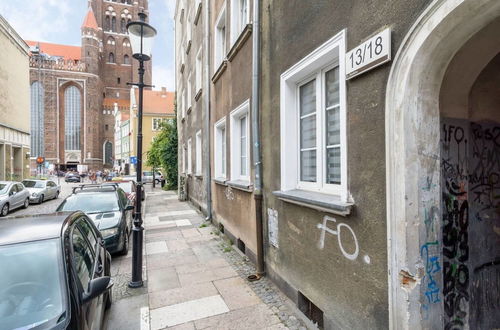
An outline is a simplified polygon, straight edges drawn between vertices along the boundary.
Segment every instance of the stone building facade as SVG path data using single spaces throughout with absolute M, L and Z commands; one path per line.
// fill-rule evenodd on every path
M 31 140 L 33 147 L 32 158 L 43 156 L 49 164 L 57 165 L 62 169 L 76 169 L 78 164 L 87 165 L 92 169 L 114 166 L 114 111 L 112 104 L 123 101 L 130 102 L 130 89 L 125 83 L 133 81 L 137 66 L 132 57 L 132 51 L 126 28 L 127 23 L 138 18 L 137 14 L 142 11 L 148 13 L 148 0 L 126 1 L 91 0 L 81 28 L 81 47 L 60 45 L 28 40 L 32 53 L 30 60 L 31 106 L 32 115 Z M 151 62 L 147 62 L 145 83 L 151 84 Z
M 4 18 L 0 14 L 0 48 L 5 58 L 0 65 L 0 181 L 7 180 L 21 180 L 29 176 L 30 140 L 29 82 L 29 57 L 28 46 Z
M 254 236 L 264 236 L 262 244 L 266 273 L 310 319 L 323 329 L 494 329 L 500 327 L 500 234 L 500 153 L 498 136 L 500 132 L 499 98 L 500 62 L 500 2 L 493 0 L 338 1 L 308 1 L 264 0 L 253 14 L 253 36 L 259 33 L 258 54 L 226 82 L 229 65 L 212 86 L 209 115 L 214 123 L 244 92 L 240 87 L 250 63 L 260 62 L 260 72 L 251 79 L 258 86 L 260 135 L 253 145 L 259 147 L 262 156 L 263 190 L 263 234 L 255 227 Z M 247 212 L 244 221 L 258 223 L 237 197 L 216 200 L 218 183 L 216 174 L 212 179 L 213 211 L 210 215 L 218 221 L 221 209 L 236 208 L 228 217 L 241 230 L 238 212 Z M 229 8 L 233 1 L 212 1 L 208 14 L 222 31 L 228 25 L 220 24 L 221 8 Z M 212 163 L 217 161 L 217 134 L 213 134 L 210 153 Z M 211 55 L 218 41 L 216 35 L 209 34 Z M 227 137 L 220 146 L 229 154 L 231 141 Z M 221 68 L 214 62 L 210 72 L 217 73 Z M 251 162 L 253 172 L 259 167 L 258 162 Z

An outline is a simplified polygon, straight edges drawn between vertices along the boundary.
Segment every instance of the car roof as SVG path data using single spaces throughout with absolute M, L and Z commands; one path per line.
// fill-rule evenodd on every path
M 34 241 L 61 237 L 63 227 L 71 220 L 78 216 L 84 214 L 81 212 L 58 212 L 50 214 L 30 215 L 22 216 L 8 217 L 0 221 L 0 246 L 18 243 Z
M 0 184 L 6 184 L 17 183 L 19 182 L 11 181 L 0 181 Z

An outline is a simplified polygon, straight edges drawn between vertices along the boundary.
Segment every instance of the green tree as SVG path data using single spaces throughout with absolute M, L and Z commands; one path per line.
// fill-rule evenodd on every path
M 176 110 L 175 112 L 175 117 L 166 121 L 161 124 L 161 131 L 154 139 L 148 152 L 148 158 L 147 165 L 156 168 L 161 168 L 163 169 L 166 182 L 165 188 L 169 190 L 177 189 L 178 181 L 178 140 L 177 129 Z

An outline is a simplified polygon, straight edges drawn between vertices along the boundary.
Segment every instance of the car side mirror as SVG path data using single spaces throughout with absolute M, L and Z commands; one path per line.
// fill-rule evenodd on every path
M 134 205 L 127 205 L 125 209 L 125 211 L 135 210 L 134 209 Z
M 82 299 L 83 303 L 86 303 L 95 298 L 99 296 L 107 291 L 112 287 L 114 283 L 112 279 L 108 276 L 103 276 L 105 277 L 101 277 L 91 280 L 89 284 L 88 291 L 89 292 L 84 292 L 83 295 Z

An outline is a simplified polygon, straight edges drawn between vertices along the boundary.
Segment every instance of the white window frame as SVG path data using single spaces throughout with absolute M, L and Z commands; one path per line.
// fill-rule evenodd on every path
M 214 124 L 214 159 L 215 167 L 214 165 L 215 175 L 215 179 L 226 180 L 227 168 L 227 131 L 226 118 L 224 117 Z
M 191 76 L 192 76 L 191 72 L 190 72 L 187 79 L 187 101 L 186 105 L 187 105 L 186 109 L 188 109 L 192 107 L 192 91 Z
M 226 56 L 227 50 L 227 25 L 226 4 L 224 3 L 223 7 L 222 7 L 215 23 L 214 30 L 214 67 L 216 71 L 224 60 Z M 221 30 L 223 26 L 225 30 L 223 36 Z
M 195 174 L 199 176 L 200 175 L 202 174 L 202 139 L 201 134 L 202 134 L 201 130 L 198 130 L 196 134 L 195 147 Z
M 168 120 L 166 118 L 156 117 L 157 118 L 152 118 L 152 131 L 160 131 L 160 125 Z M 155 128 L 155 123 L 158 123 L 158 126 L 157 124 Z
M 202 61 L 202 48 L 201 46 L 197 53 L 196 57 L 195 76 L 196 81 L 195 82 L 195 95 L 199 94 L 198 93 L 202 88 L 202 72 L 203 68 Z
M 250 21 L 250 0 L 231 0 L 231 16 L 230 20 L 231 28 L 230 35 L 231 33 L 231 47 L 236 41 L 240 35 L 243 31 L 245 27 Z M 247 9 L 246 16 L 242 22 L 241 17 L 241 9 L 242 1 L 246 1 Z
M 280 107 L 281 155 L 281 191 L 300 189 L 320 192 L 338 196 L 342 202 L 348 202 L 347 177 L 347 148 L 346 125 L 346 95 L 345 72 L 345 30 L 343 30 L 294 65 L 281 75 L 280 84 Z M 324 110 L 321 102 L 317 103 L 317 176 L 316 183 L 300 182 L 300 156 L 299 97 L 299 86 L 316 77 L 316 94 L 320 96 L 320 100 L 324 99 L 324 88 L 321 83 L 322 79 L 317 78 L 327 70 L 334 67 L 338 64 L 339 70 L 340 132 L 341 160 L 341 184 L 324 184 L 326 171 L 325 160 L 325 140 L 324 127 L 325 123 L 322 117 Z
M 186 173 L 188 174 L 192 174 L 192 140 L 193 139 L 189 138 L 187 144 L 187 169 Z
M 250 118 L 249 114 L 250 104 L 250 100 L 247 100 L 230 113 L 230 141 L 231 173 L 231 180 L 240 180 L 250 182 Z M 246 116 L 246 175 L 241 174 L 241 124 L 241 119 Z

